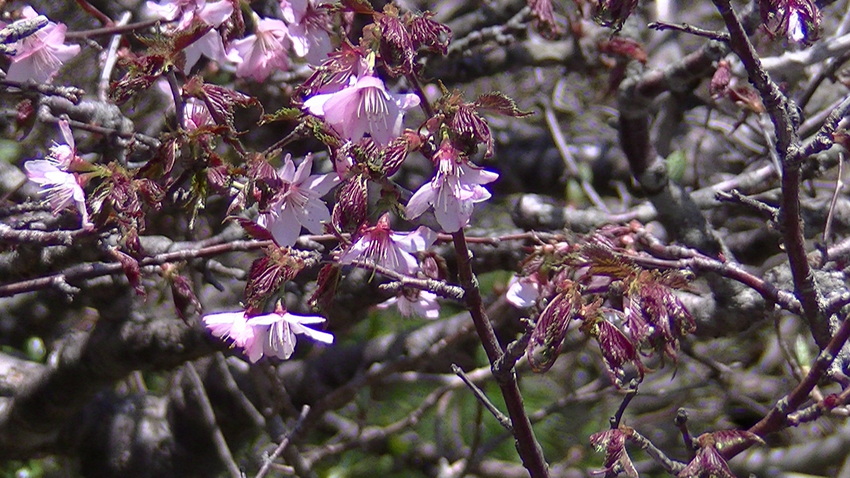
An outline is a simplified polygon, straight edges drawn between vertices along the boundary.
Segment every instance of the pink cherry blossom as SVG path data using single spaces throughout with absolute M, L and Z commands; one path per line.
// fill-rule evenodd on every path
M 236 72 L 238 77 L 250 77 L 259 82 L 264 81 L 274 70 L 286 70 L 289 66 L 287 51 L 290 45 L 289 32 L 285 23 L 277 19 L 256 17 L 256 29 L 255 33 L 244 38 L 234 41 L 227 57 L 238 64 Z
M 519 276 L 515 275 L 509 280 L 508 289 L 506 293 L 506 300 L 513 305 L 519 308 L 524 308 L 531 307 L 535 303 L 539 296 L 541 287 L 536 273 L 529 276 Z
M 184 104 L 183 111 L 183 118 L 184 128 L 188 131 L 193 131 L 204 126 L 214 125 L 215 123 L 205 103 L 202 101 L 195 98 L 188 98 Z
M 223 0 L 209 3 L 204 0 L 164 0 L 159 3 L 151 1 L 146 2 L 146 6 L 151 16 L 169 21 L 176 21 L 176 23 L 168 27 L 168 31 L 173 32 L 182 31 L 191 27 L 192 23 L 196 20 L 210 26 L 217 28 L 229 18 L 233 11 L 233 3 L 227 0 Z M 225 59 L 225 47 L 219 34 L 214 28 L 183 50 L 186 58 L 183 70 L 187 73 L 195 65 L 202 55 L 216 61 L 221 61 Z
M 339 177 L 334 173 L 311 175 L 313 156 L 309 154 L 296 169 L 290 155 L 286 156 L 283 168 L 278 173 L 282 185 L 271 203 L 269 212 L 261 214 L 257 220 L 260 225 L 269 229 L 278 245 L 283 246 L 291 246 L 296 242 L 302 226 L 314 234 L 320 234 L 324 231 L 322 224 L 330 221 L 331 217 L 327 206 L 320 198 L 329 192 L 339 181 Z
M 437 164 L 436 176 L 416 191 L 407 204 L 406 211 L 408 218 L 416 218 L 425 212 L 429 207 L 433 206 L 436 219 L 445 232 L 456 232 L 468 223 L 472 213 L 474 203 L 485 201 L 492 196 L 482 185 L 495 181 L 498 177 L 497 173 L 478 168 L 470 163 L 453 148 L 447 138 L 433 158 Z
M 295 334 L 304 335 L 313 340 L 328 344 L 333 343 L 334 338 L 332 334 L 315 330 L 305 325 L 325 323 L 325 318 L 318 316 L 302 316 L 279 310 L 273 313 L 249 318 L 247 324 L 255 329 L 263 339 L 263 353 L 268 356 L 274 356 L 284 360 L 289 358 L 294 350 L 296 341 Z
M 313 0 L 282 0 L 280 4 L 284 20 L 288 23 L 290 36 L 295 54 L 300 57 L 304 57 L 310 63 L 316 65 L 322 62 L 332 50 L 332 46 L 329 31 L 329 18 L 326 12 L 317 8 Z
M 77 208 L 82 218 L 82 228 L 92 227 L 85 202 L 85 195 L 76 175 L 67 170 L 77 158 L 74 139 L 67 120 L 59 120 L 59 127 L 65 143 L 61 144 L 54 142 L 46 159 L 29 161 L 24 165 L 29 179 L 42 187 L 41 192 L 47 199 L 51 206 L 54 215 L 73 203 Z
M 429 319 L 438 319 L 440 306 L 436 294 L 428 291 L 422 291 L 415 289 L 404 289 L 395 297 L 393 297 L 382 303 L 376 306 L 380 309 L 386 309 L 393 305 L 397 307 L 402 316 L 407 317 L 414 315 Z
M 395 94 L 387 92 L 383 80 L 369 75 L 358 78 L 354 84 L 335 93 L 315 95 L 305 101 L 304 108 L 314 115 L 323 117 L 328 124 L 344 137 L 356 142 L 368 133 L 379 146 L 384 146 L 401 133 L 404 112 L 419 105 L 419 97 L 414 94 Z
M 64 143 L 59 143 L 53 142 L 48 157 L 58 168 L 67 171 L 73 161 L 76 157 L 75 141 L 71 131 L 67 120 L 63 119 L 57 122 L 64 141 Z
M 207 24 L 215 27 L 219 26 L 230 17 L 233 11 L 233 4 L 227 0 L 223 0 L 209 3 L 204 0 L 164 0 L 158 3 L 151 1 L 146 2 L 146 6 L 151 16 L 169 21 L 177 20 L 176 29 L 180 30 L 188 28 L 196 17 Z
M 24 164 L 29 179 L 42 187 L 41 192 L 47 199 L 55 215 L 73 202 L 76 206 L 82 218 L 82 227 L 87 228 L 93 226 L 90 222 L 85 202 L 85 194 L 78 182 L 75 174 L 64 171 L 57 167 L 57 163 L 49 160 L 31 160 Z
M 64 45 L 67 26 L 50 22 L 44 27 L 13 45 L 15 52 L 11 59 L 11 64 L 6 75 L 7 80 L 20 82 L 30 80 L 40 83 L 49 82 L 56 74 L 61 66 L 80 52 L 80 45 Z M 23 8 L 22 15 L 24 19 L 31 19 L 37 17 L 38 13 L 31 7 L 27 6 Z
M 232 341 L 232 345 L 243 349 L 249 360 L 254 364 L 264 355 L 287 359 L 293 354 L 296 341 L 295 334 L 304 335 L 313 340 L 328 344 L 333 343 L 334 338 L 332 334 L 312 329 L 305 325 L 323 323 L 325 318 L 317 316 L 303 316 L 289 313 L 278 306 L 274 313 L 248 317 L 244 311 L 217 313 L 204 316 L 202 320 L 213 336 Z
M 390 228 L 388 214 L 384 214 L 374 227 L 369 228 L 339 257 L 339 263 L 348 264 L 356 260 L 366 261 L 406 275 L 412 274 L 418 267 L 418 263 L 413 253 L 424 250 L 431 246 L 437 237 L 435 232 L 423 226 L 412 232 L 404 233 L 393 232 Z
M 255 362 L 262 357 L 263 351 L 262 340 L 258 340 L 253 327 L 248 326 L 246 316 L 244 311 L 229 312 L 210 314 L 203 317 L 202 320 L 213 336 L 224 339 L 228 339 L 232 341 L 232 345 L 243 349 L 251 362 Z

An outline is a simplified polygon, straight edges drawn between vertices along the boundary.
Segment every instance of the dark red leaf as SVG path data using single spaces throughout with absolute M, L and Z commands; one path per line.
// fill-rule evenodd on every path
M 451 29 L 447 26 L 430 19 L 434 15 L 430 12 L 426 12 L 421 15 L 415 15 L 410 19 L 408 27 L 414 43 L 414 48 L 423 47 L 430 51 L 443 54 L 447 54 L 447 48 L 452 38 L 452 34 Z
M 522 117 L 532 115 L 534 112 L 524 112 L 518 109 L 514 100 L 500 92 L 491 92 L 478 97 L 474 104 L 478 111 L 483 110 L 492 113 L 514 117 Z
M 570 323 L 575 317 L 581 302 L 581 296 L 570 281 L 565 281 L 562 292 L 557 294 L 540 314 L 533 330 L 526 349 L 526 355 L 533 371 L 539 373 L 545 372 L 553 365 L 559 354 L 561 345 L 566 335 Z
M 633 12 L 637 6 L 639 0 L 599 0 L 594 9 L 594 19 L 604 26 L 613 28 L 616 30 L 621 30 L 623 24 Z
M 321 269 L 318 275 L 316 289 L 310 298 L 309 303 L 324 310 L 328 310 L 332 307 L 333 300 L 336 295 L 336 289 L 341 276 L 339 266 L 335 264 L 326 264 Z
M 726 92 L 731 82 L 732 75 L 731 74 L 731 67 L 728 61 L 722 59 L 718 64 L 717 68 L 709 84 L 709 92 L 712 97 L 716 99 L 726 94 Z
M 648 59 L 647 54 L 640 43 L 627 37 L 615 36 L 606 41 L 600 42 L 599 47 L 600 52 L 612 55 L 628 58 L 639 62 L 645 64 Z
M 332 223 L 337 230 L 347 232 L 352 232 L 357 230 L 367 219 L 368 200 L 367 179 L 362 175 L 358 174 L 347 179 L 340 187 L 337 193 L 337 202 L 333 208 L 332 219 Z
M 134 289 L 137 295 L 144 296 L 145 292 L 144 288 L 141 284 L 141 274 L 139 264 L 137 260 L 125 253 L 115 248 L 109 248 L 109 252 L 115 260 L 117 260 L 121 265 L 122 269 L 130 284 Z
M 266 251 L 266 255 L 255 260 L 250 267 L 244 295 L 246 303 L 251 309 L 261 309 L 266 298 L 277 290 L 284 281 L 293 279 L 304 266 L 304 262 L 287 248 L 269 247 Z
M 273 237 L 270 231 L 253 221 L 239 217 L 230 217 L 234 220 L 242 227 L 251 238 L 262 241 L 273 240 Z
M 604 469 L 593 471 L 592 474 L 597 475 L 606 475 L 620 472 L 624 473 L 631 478 L 636 478 L 639 476 L 625 448 L 626 437 L 631 434 L 632 429 L 622 426 L 619 428 L 611 429 L 596 433 L 590 436 L 590 443 L 600 452 L 605 453 Z

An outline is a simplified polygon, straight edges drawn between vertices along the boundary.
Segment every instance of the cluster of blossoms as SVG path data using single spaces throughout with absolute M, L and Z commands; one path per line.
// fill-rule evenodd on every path
M 300 0 L 293 2 L 282 0 L 279 4 L 282 19 L 261 17 L 252 12 L 254 32 L 242 38 L 226 42 L 218 30 L 234 13 L 233 3 L 226 0 L 211 2 L 204 0 L 163 0 L 157 3 L 150 1 L 146 4 L 150 16 L 170 22 L 166 27 L 168 34 L 198 29 L 202 34 L 183 50 L 185 54 L 184 72 L 188 72 L 195 65 L 202 55 L 223 65 L 231 64 L 236 66 L 236 76 L 262 81 L 275 71 L 288 69 L 290 65 L 289 56 L 290 51 L 312 63 L 320 62 L 332 49 L 329 31 L 329 16 L 311 0 Z
M 158 27 L 173 43 L 156 43 L 145 56 L 126 56 L 130 71 L 117 83 L 113 98 L 119 103 L 148 87 L 174 66 L 187 75 L 203 55 L 239 77 L 263 82 L 275 72 L 288 69 L 293 55 L 320 66 L 300 89 L 304 99 L 299 103 L 305 114 L 322 123 L 340 143 L 328 144 L 335 162 L 335 173 L 313 174 L 315 160 L 309 153 L 299 165 L 287 154 L 279 171 L 263 168 L 258 180 L 249 173 L 249 187 L 264 190 L 243 196 L 256 199 L 260 209 L 255 224 L 266 231 L 280 249 L 294 246 L 303 228 L 314 234 L 349 231 L 353 233 L 336 256 L 340 265 L 376 266 L 405 277 L 428 277 L 415 256 L 432 246 L 438 234 L 424 225 L 410 232 L 393 231 L 387 213 L 370 226 L 363 198 L 357 207 L 362 211 L 344 226 L 339 217 L 346 216 L 345 205 L 332 212 L 322 198 L 342 184 L 338 199 L 342 204 L 350 191 L 366 196 L 366 183 L 377 179 L 367 173 L 369 159 L 338 153 L 358 148 L 382 155 L 389 165 L 382 170 L 385 177 L 395 173 L 406 155 L 439 137 L 437 151 L 422 150 L 433 160 L 435 176 L 419 188 L 408 202 L 395 209 L 412 221 L 431 208 L 442 231 L 454 234 L 468 224 L 474 205 L 491 197 L 483 186 L 496 180 L 499 174 L 478 168 L 468 158 L 482 143 L 487 145 L 486 155 L 492 154 L 492 138 L 478 109 L 516 115 L 515 107 L 504 97 L 491 97 L 476 103 L 462 103 L 458 94 L 443 93 L 449 100 L 439 107 L 443 112 L 424 129 L 403 131 L 405 114 L 423 101 L 418 94 L 391 92 L 378 72 L 383 70 L 394 76 L 413 73 L 413 60 L 419 48 L 444 53 L 451 32 L 425 15 L 402 15 L 393 7 L 373 13 L 376 27 L 386 32 L 379 45 L 368 39 L 356 47 L 344 40 L 338 51 L 332 52 L 330 11 L 313 0 L 280 0 L 278 18 L 260 16 L 251 10 L 251 33 L 242 35 L 242 12 L 229 0 L 158 0 L 145 3 L 149 17 L 165 21 Z M 254 361 L 264 354 L 284 358 L 290 355 L 296 332 L 327 343 L 329 336 L 291 324 L 313 323 L 279 311 L 273 314 L 257 315 L 259 302 L 251 302 L 246 311 L 206 315 L 203 320 L 216 336 L 228 338 Z M 233 102 L 249 102 L 251 98 L 190 76 L 172 95 L 182 97 L 182 133 L 189 139 L 161 149 L 175 155 L 181 145 L 202 143 L 206 155 L 215 150 L 213 140 L 232 120 Z M 83 190 L 71 164 L 76 153 L 67 123 L 60 124 L 66 145 L 55 145 L 47 159 L 27 162 L 28 177 L 40 185 L 56 211 L 75 202 L 86 227 L 91 227 Z M 8 76 L 33 74 L 19 72 L 28 59 L 38 69 L 37 82 L 51 79 L 63 62 L 80 51 L 78 46 L 63 46 L 65 27 L 51 22 L 19 42 Z M 396 305 L 402 314 L 436 318 L 440 311 L 435 293 L 404 287 L 381 307 Z M 166 175 L 175 166 L 173 155 L 161 164 Z M 32 9 L 24 9 L 24 20 L 36 16 Z M 272 284 L 289 275 L 280 273 Z

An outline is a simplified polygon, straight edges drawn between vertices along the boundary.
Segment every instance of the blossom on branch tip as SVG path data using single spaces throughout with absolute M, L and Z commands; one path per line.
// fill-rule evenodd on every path
M 11 57 L 11 62 L 5 80 L 20 82 L 30 80 L 40 83 L 48 82 L 55 76 L 61 66 L 80 52 L 80 45 L 64 45 L 67 27 L 63 24 L 58 24 L 50 21 L 43 28 L 15 43 L 12 48 L 16 51 Z M 23 7 L 22 15 L 24 20 L 32 19 L 38 17 L 38 13 L 30 6 Z
M 255 33 L 244 38 L 233 41 L 227 57 L 237 64 L 236 74 L 240 77 L 250 77 L 259 82 L 264 81 L 274 70 L 286 70 L 289 66 L 287 51 L 290 45 L 289 30 L 283 21 L 276 19 L 255 17 L 256 28 Z
M 269 230 L 279 246 L 292 246 L 300 234 L 302 226 L 315 235 L 324 232 L 322 224 L 330 221 L 331 217 L 328 208 L 321 198 L 340 181 L 338 176 L 334 173 L 311 175 L 313 160 L 312 155 L 308 154 L 296 170 L 293 160 L 288 154 L 278 176 L 282 184 L 270 203 L 268 212 L 261 213 L 257 223 Z
M 382 80 L 374 76 L 365 75 L 360 77 L 351 85 L 339 91 L 332 93 L 314 95 L 304 102 L 304 108 L 312 114 L 321 117 L 343 137 L 356 142 L 368 133 L 376 143 L 382 147 L 401 134 L 403 116 L 404 112 L 419 105 L 419 97 L 414 94 L 396 94 L 388 92 Z
M 254 364 L 264 355 L 287 359 L 292 355 L 296 341 L 295 334 L 304 335 L 313 340 L 328 344 L 333 343 L 334 338 L 332 334 L 316 330 L 306 326 L 325 322 L 325 318 L 318 316 L 303 316 L 290 313 L 278 306 L 273 313 L 248 317 L 246 311 L 228 312 L 205 315 L 202 320 L 213 336 L 232 341 L 232 345 L 243 349 L 249 360 Z
M 427 249 L 434 243 L 437 237 L 436 233 L 427 227 L 421 226 L 416 231 L 405 233 L 395 233 L 390 228 L 388 214 L 384 214 L 373 227 L 366 229 L 354 243 L 339 258 L 340 264 L 349 264 L 356 260 L 360 260 L 375 264 L 405 275 L 411 275 L 418 267 L 418 263 L 413 253 Z
M 449 140 L 445 139 L 434 157 L 437 169 L 435 176 L 416 191 L 407 204 L 406 211 L 408 218 L 416 218 L 425 212 L 429 207 L 433 206 L 436 219 L 445 232 L 457 232 L 469 222 L 474 204 L 489 199 L 492 195 L 481 185 L 493 182 L 499 177 L 498 173 L 478 168 L 467 161 L 465 157 L 451 145 Z

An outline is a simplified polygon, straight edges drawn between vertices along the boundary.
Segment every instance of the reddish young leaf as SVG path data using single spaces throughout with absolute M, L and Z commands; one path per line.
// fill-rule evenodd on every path
M 399 76 L 413 73 L 416 52 L 412 38 L 399 14 L 398 9 L 391 2 L 384 7 L 384 12 L 376 15 L 376 24 L 380 37 L 380 46 L 381 58 L 391 75 Z
M 703 447 L 698 450 L 696 455 L 692 461 L 676 476 L 679 478 L 736 478 L 729 468 L 723 456 L 713 447 Z
M 423 47 L 428 50 L 436 53 L 447 54 L 447 48 L 452 38 L 452 33 L 450 27 L 430 19 L 434 16 L 431 12 L 425 12 L 420 15 L 413 15 L 408 24 L 409 30 L 414 43 L 414 48 Z
M 316 289 L 310 298 L 308 302 L 314 306 L 326 310 L 330 309 L 334 298 L 336 295 L 336 289 L 341 276 L 341 269 L 336 263 L 331 263 L 323 266 L 319 272 L 317 279 L 317 285 Z
M 563 29 L 558 24 L 555 18 L 551 0 L 526 0 L 531 10 L 534 21 L 533 25 L 543 37 L 550 40 L 554 40 L 564 34 Z
M 737 105 L 746 111 L 758 114 L 764 113 L 766 111 L 759 94 L 756 90 L 748 85 L 739 85 L 727 89 L 726 92 L 728 97 Z
M 135 57 L 125 61 L 129 64 L 129 69 L 121 79 L 111 83 L 109 90 L 109 99 L 119 105 L 121 105 L 141 91 L 148 89 L 153 83 L 167 71 L 171 64 L 164 54 L 150 54 L 139 57 Z
M 596 338 L 602 354 L 607 374 L 617 388 L 622 388 L 625 375 L 624 365 L 631 363 L 637 370 L 642 381 L 646 371 L 638 356 L 635 345 L 615 326 L 602 317 L 586 319 L 581 328 L 588 330 L 590 335 Z M 619 312 L 606 308 L 607 313 L 614 314 Z
M 506 116 L 517 117 L 525 117 L 533 114 L 533 112 L 524 112 L 518 109 L 514 100 L 500 92 L 491 92 L 479 96 L 474 104 L 476 111 L 485 111 Z
M 361 46 L 354 46 L 345 39 L 339 49 L 331 54 L 298 89 L 299 93 L 306 97 L 319 93 L 329 93 L 348 86 L 350 79 L 359 75 L 364 65 L 367 54 L 365 48 Z
M 18 139 L 19 141 L 25 139 L 26 137 L 32 129 L 37 119 L 36 109 L 32 100 L 30 99 L 22 99 L 16 106 L 15 124 L 18 129 L 22 130 L 22 134 Z
M 260 102 L 255 98 L 225 87 L 206 83 L 198 76 L 194 76 L 187 81 L 183 88 L 186 97 L 193 97 L 204 101 L 212 117 L 218 125 L 226 126 L 234 135 L 236 131 L 233 124 L 235 107 L 245 108 L 255 106 L 262 109 Z
M 391 176 L 398 171 L 409 153 L 419 149 L 422 144 L 422 140 L 418 134 L 410 130 L 406 130 L 401 137 L 395 139 L 383 149 L 380 152 L 378 156 L 381 172 L 387 177 Z
M 637 6 L 639 0 L 599 0 L 594 9 L 594 20 L 606 27 L 611 27 L 618 31 L 622 28 L 623 24 L 633 12 Z
M 704 477 L 721 478 L 735 478 L 721 452 L 726 447 L 743 444 L 749 446 L 765 443 L 759 436 L 744 430 L 725 430 L 701 435 L 695 440 L 699 447 L 695 458 L 679 473 L 678 478 L 700 478 Z
M 273 237 L 270 231 L 253 221 L 239 217 L 231 217 L 231 219 L 235 220 L 251 238 L 262 241 L 273 240 Z
M 717 68 L 709 84 L 709 92 L 712 97 L 716 99 L 726 94 L 728 88 L 731 83 L 732 74 L 731 73 L 731 67 L 728 61 L 722 60 L 718 62 Z
M 606 41 L 600 42 L 598 47 L 601 53 L 628 58 L 639 62 L 645 64 L 648 59 L 647 54 L 640 43 L 627 37 L 615 36 Z
M 563 290 L 556 295 L 539 315 L 526 348 L 526 356 L 533 371 L 537 373 L 542 373 L 550 369 L 560 353 L 560 348 L 568 330 L 569 324 L 576 315 L 581 304 L 581 297 L 571 281 L 565 281 L 559 287 Z
M 347 179 L 339 188 L 337 194 L 337 202 L 334 206 L 332 214 L 332 223 L 336 230 L 348 232 L 357 231 L 367 218 L 368 200 L 367 180 L 363 175 L 359 174 Z
M 128 280 L 129 284 L 133 287 L 137 295 L 142 296 L 146 295 L 144 288 L 141 284 L 141 276 L 140 267 L 138 261 L 132 257 L 116 248 L 112 247 L 108 249 L 113 258 L 120 263 L 123 271 Z
M 266 255 L 255 260 L 250 267 L 244 295 L 246 304 L 249 310 L 261 310 L 263 303 L 269 295 L 275 292 L 284 281 L 293 279 L 304 267 L 304 261 L 296 255 L 291 254 L 290 249 L 273 247 L 266 248 Z
M 622 473 L 631 478 L 636 478 L 639 476 L 625 448 L 625 443 L 626 439 L 633 431 L 630 427 L 621 426 L 618 428 L 611 429 L 596 433 L 590 436 L 590 442 L 596 449 L 599 452 L 605 453 L 604 469 L 596 470 L 590 474 L 607 476 L 616 475 Z
M 487 123 L 477 112 L 475 104 L 462 104 L 457 107 L 455 112 L 450 118 L 449 123 L 449 127 L 454 136 L 453 142 L 457 148 L 467 155 L 471 155 L 476 152 L 479 144 L 486 144 L 485 158 L 493 155 L 493 140 L 490 129 Z
M 191 282 L 187 277 L 179 274 L 177 265 L 172 264 L 163 264 L 160 269 L 165 280 L 169 283 L 176 312 L 184 322 L 188 322 L 194 312 L 196 314 L 202 312 L 202 307 L 193 290 Z

